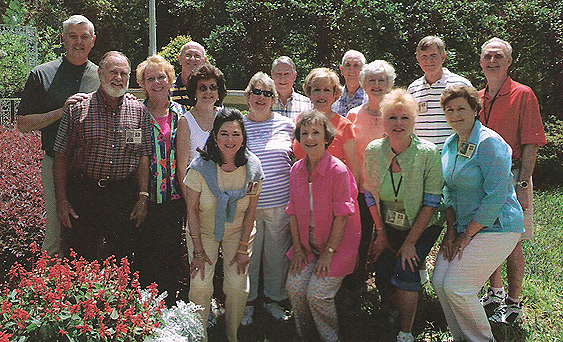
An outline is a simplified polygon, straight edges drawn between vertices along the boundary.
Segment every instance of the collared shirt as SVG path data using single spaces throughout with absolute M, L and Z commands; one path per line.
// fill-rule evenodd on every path
M 434 196 L 439 198 L 442 192 L 443 183 L 440 153 L 436 145 L 428 141 L 419 139 L 416 135 L 412 135 L 410 146 L 397 156 L 392 150 L 389 138 L 374 140 L 367 146 L 364 156 L 364 186 L 367 191 L 371 192 L 377 203 L 379 199 L 379 192 L 385 176 L 389 173 L 389 168 L 395 155 L 404 178 L 399 189 L 399 193 L 402 197 L 409 222 L 414 223 L 419 211 L 423 205 L 425 196 Z M 429 222 L 428 226 L 434 224 L 437 220 L 436 216 Z
M 177 77 L 171 90 L 170 99 L 186 107 L 186 110 L 190 108 L 195 104 L 191 102 L 187 92 L 187 85 L 184 85 L 180 73 Z
M 63 154 L 69 162 L 69 169 L 80 172 L 93 179 L 104 178 L 111 180 L 116 180 L 124 178 L 136 170 L 139 159 L 143 156 L 151 156 L 150 115 L 143 104 L 138 101 L 122 97 L 120 105 L 114 109 L 109 107 L 103 94 L 99 90 L 88 95 L 86 99 L 70 106 L 65 110 L 55 144 L 54 151 Z M 136 140 L 132 135 L 137 135 Z
M 98 67 L 90 61 L 80 65 L 71 64 L 64 56 L 54 60 L 40 65 L 34 68 L 30 73 L 21 96 L 21 101 L 18 110 L 18 115 L 43 114 L 53 110 L 62 108 L 68 97 L 79 92 L 88 93 L 95 91 L 99 86 L 99 78 L 97 72 Z M 53 157 L 53 148 L 59 126 L 60 120 L 58 120 L 41 129 L 41 134 L 42 148 L 49 156 Z
M 329 277 L 341 277 L 353 272 L 356 265 L 360 235 L 360 222 L 356 183 L 350 171 L 342 162 L 325 151 L 325 152 L 312 174 L 312 182 L 313 222 L 316 241 L 321 252 L 326 248 L 335 216 L 349 216 L 346 225 L 346 232 L 338 246 L 330 246 L 336 249 L 329 270 Z M 306 158 L 294 163 L 290 175 L 290 200 L 286 209 L 286 213 L 297 217 L 299 232 L 301 239 L 301 243 L 307 254 L 308 261 L 312 261 L 313 255 L 309 242 L 309 216 L 311 211 Z M 292 259 L 293 247 L 288 253 L 288 257 Z
M 513 232 L 520 233 L 524 232 L 523 223 L 523 212 L 517 199 L 512 181 L 511 164 L 512 150 L 499 134 L 476 121 L 467 143 L 475 145 L 475 149 L 470 158 L 457 154 L 458 137 L 456 133 L 446 140 L 442 153 L 442 167 L 445 184 L 444 191 L 444 203 L 446 208 L 452 207 L 456 215 L 454 226 L 457 232 L 463 232 L 472 219 L 485 227 L 480 232 Z
M 345 85 L 343 89 L 343 92 L 340 98 L 332 104 L 331 109 L 335 112 L 339 114 L 344 117 L 346 117 L 349 110 L 367 102 L 368 102 L 368 97 L 364 90 L 360 86 L 356 91 L 352 97 L 348 97 L 347 86 Z
M 288 99 L 285 104 L 280 101 L 282 100 L 278 97 L 272 108 L 272 112 L 278 113 L 293 120 L 295 122 L 300 113 L 313 108 L 313 106 L 309 98 L 296 92 L 292 90 L 292 95 Z
M 346 118 L 339 115 L 333 115 L 333 117 L 328 121 L 332 124 L 336 131 L 336 134 L 333 141 L 329 146 L 327 150 L 333 156 L 341 160 L 346 163 L 349 163 L 344 157 L 344 145 L 351 139 L 355 139 L 355 133 L 351 122 Z M 305 153 L 297 139 L 294 139 L 293 145 L 293 149 L 296 159 L 301 159 L 305 157 Z
M 443 91 L 447 88 L 455 84 L 463 84 L 468 86 L 472 86 L 470 81 L 463 77 L 450 72 L 447 68 L 443 68 L 443 74 L 441 78 L 432 84 L 429 84 L 424 76 L 411 83 L 406 90 L 415 97 L 415 101 L 419 104 L 419 112 L 415 124 L 415 134 L 419 137 L 431 141 L 441 149 L 445 141 L 450 135 L 454 133 L 450 126 L 447 123 L 444 112 L 440 106 L 439 100 Z
M 150 160 L 150 183 L 149 187 L 150 199 L 158 203 L 163 203 L 180 198 L 180 193 L 176 183 L 176 136 L 179 117 L 185 113 L 184 108 L 179 104 L 170 100 L 169 112 L 170 118 L 170 145 L 167 144 L 161 128 L 153 116 L 150 116 L 152 148 L 152 157 Z
M 290 170 L 293 164 L 292 157 L 292 148 L 293 132 L 295 125 L 291 119 L 284 117 L 277 113 L 273 113 L 272 117 L 265 121 L 259 122 L 251 121 L 246 115 L 244 118 L 245 129 L 247 134 L 247 148 L 259 158 L 262 165 L 265 176 L 262 186 L 262 190 L 258 202 L 257 209 L 263 209 L 277 207 L 286 205 L 289 199 L 289 176 Z
M 483 107 L 480 114 L 480 121 L 486 126 L 499 133 L 510 146 L 513 152 L 512 159 L 517 160 L 521 158 L 522 150 L 522 146 L 528 144 L 536 145 L 540 146 L 545 144 L 546 140 L 538 102 L 536 97 L 530 88 L 514 81 L 509 76 L 495 97 L 491 99 L 486 88 L 478 92 L 483 102 Z

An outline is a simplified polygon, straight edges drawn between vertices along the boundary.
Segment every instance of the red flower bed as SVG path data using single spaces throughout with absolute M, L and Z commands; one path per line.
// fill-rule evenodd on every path
M 40 245 L 44 238 L 45 215 L 41 181 L 41 165 L 43 154 L 40 148 L 40 133 L 22 134 L 13 127 L 8 128 L 0 127 L 0 283 L 6 279 L 6 275 L 12 264 L 16 261 L 23 263 L 33 254 L 29 247 L 33 241 Z

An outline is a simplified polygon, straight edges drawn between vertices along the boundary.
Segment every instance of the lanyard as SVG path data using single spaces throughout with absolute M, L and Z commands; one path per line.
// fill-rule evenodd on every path
M 487 114 L 486 108 L 487 107 L 483 106 L 483 111 L 485 119 L 485 126 L 488 127 L 488 124 L 491 112 L 494 104 L 498 98 L 498 97 L 500 90 L 495 94 L 495 95 L 491 101 L 489 106 L 489 110 Z M 488 89 L 487 87 L 487 92 L 485 93 L 488 93 Z
M 403 177 L 403 175 L 402 174 L 398 183 L 397 187 L 395 187 L 395 184 L 393 174 L 390 165 L 389 169 L 391 180 L 392 185 L 395 198 L 395 203 L 396 205 L 398 201 L 397 197 L 398 199 L 399 190 L 402 183 Z

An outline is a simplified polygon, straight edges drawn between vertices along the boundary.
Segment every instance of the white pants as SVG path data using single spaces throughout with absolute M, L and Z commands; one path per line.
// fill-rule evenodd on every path
M 248 301 L 253 301 L 258 297 L 258 293 L 260 270 L 262 264 L 264 295 L 275 301 L 280 301 L 288 298 L 285 288 L 289 265 L 289 260 L 286 254 L 291 246 L 291 236 L 289 226 L 289 217 L 285 212 L 285 206 L 273 207 L 275 208 L 258 209 L 256 213 L 256 235 L 254 239 L 253 252 L 249 266 L 250 290 Z
M 439 253 L 435 266 L 432 279 L 433 286 L 443 309 L 449 328 L 455 340 L 467 340 L 473 342 L 484 342 L 495 341 L 485 311 L 477 295 L 489 277 L 508 256 L 521 238 L 521 233 L 504 232 L 506 233 L 478 233 L 465 248 L 461 260 L 457 256 L 451 261 L 446 261 L 443 257 L 443 253 Z
M 57 254 L 61 255 L 61 228 L 57 217 L 57 213 L 53 174 L 53 158 L 45 154 L 43 159 L 41 175 L 42 179 L 42 184 L 46 214 L 45 238 L 42 246 L 42 250 L 46 251 L 49 256 L 53 256 Z

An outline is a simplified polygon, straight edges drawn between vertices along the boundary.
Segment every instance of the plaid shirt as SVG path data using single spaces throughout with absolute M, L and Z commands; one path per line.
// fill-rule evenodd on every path
M 273 106 L 272 111 L 280 114 L 291 119 L 295 122 L 300 113 L 304 111 L 314 108 L 309 98 L 294 91 L 293 90 L 292 94 L 284 105 L 279 98 L 277 100 Z
M 110 180 L 116 180 L 124 178 L 136 170 L 139 159 L 143 156 L 148 156 L 152 155 L 151 146 L 150 115 L 142 103 L 122 97 L 121 103 L 115 110 L 109 107 L 100 90 L 90 94 L 88 98 L 78 103 L 71 105 L 66 109 L 61 122 L 54 148 L 55 152 L 63 154 L 69 162 L 69 170 L 78 171 L 93 179 L 106 178 Z M 140 129 L 141 143 L 126 143 L 126 132 L 132 129 Z
M 332 104 L 331 109 L 342 116 L 346 117 L 349 110 L 356 107 L 368 102 L 368 97 L 364 90 L 360 86 L 356 91 L 353 97 L 349 97 L 347 91 L 346 84 L 343 89 L 343 93 L 341 96 L 336 102 Z

